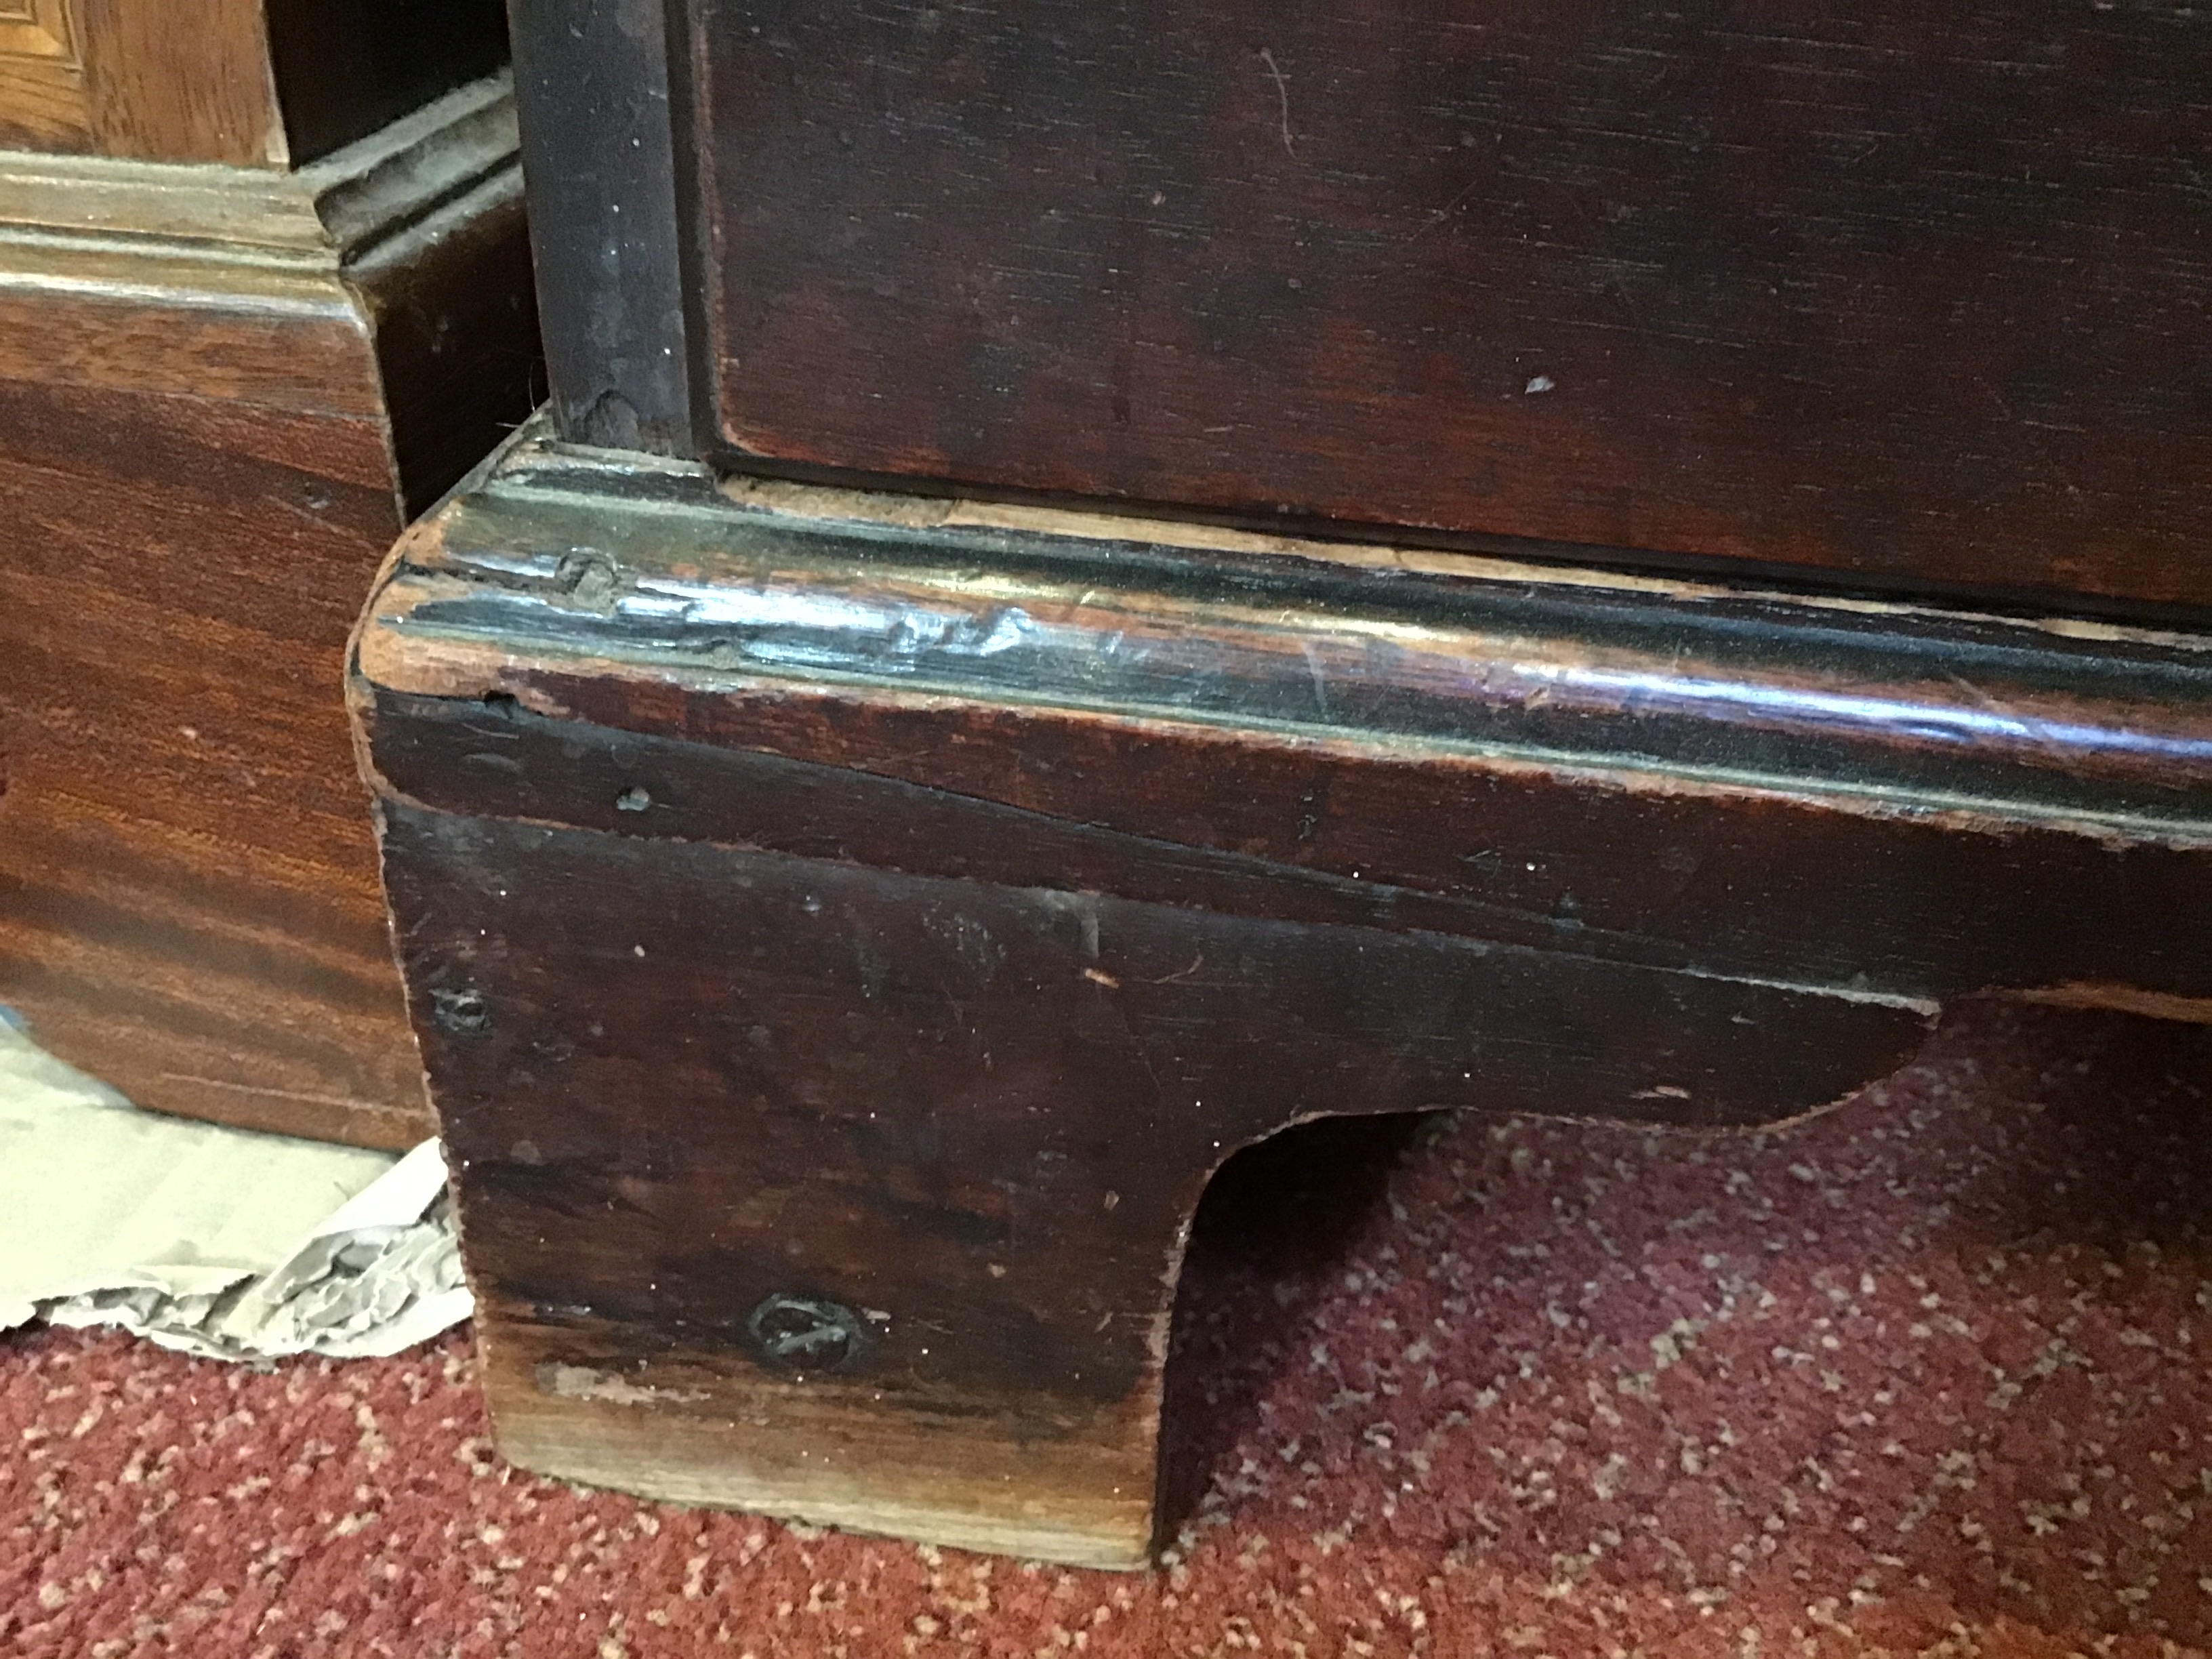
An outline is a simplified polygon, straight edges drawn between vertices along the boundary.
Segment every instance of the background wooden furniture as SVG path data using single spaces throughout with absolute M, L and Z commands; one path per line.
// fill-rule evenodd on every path
M 1724 1127 L 1818 1109 L 1899 1065 L 1945 1003 L 1989 994 L 2212 1018 L 2212 562 L 2208 226 L 2194 170 L 2212 22 L 2033 0 L 1939 17 L 1887 5 L 1836 21 L 1738 9 L 975 4 L 522 0 L 515 18 L 554 416 L 404 542 L 365 617 L 352 678 L 411 1009 L 454 1164 L 495 1424 L 511 1456 L 564 1475 L 1056 1559 L 1132 1565 L 1147 1547 L 1166 1323 L 1187 1224 L 1209 1174 L 1237 1147 L 1309 1116 L 1458 1105 Z
M 0 131 L 61 153 L 0 152 L 0 1000 L 26 1013 L 40 1041 L 153 1108 L 383 1146 L 410 1145 L 431 1127 L 399 1000 L 339 695 L 343 641 L 376 560 L 398 531 L 528 410 L 536 344 L 511 96 L 497 65 L 500 18 L 484 8 L 140 5 L 33 0 L 24 19 L 0 23 Z M 312 23 L 328 58 L 300 45 Z
M 498 70 L 506 60 L 505 27 L 495 0 L 12 0 L 0 9 L 0 146 L 152 160 L 272 167 L 309 163 L 417 108 L 433 98 Z

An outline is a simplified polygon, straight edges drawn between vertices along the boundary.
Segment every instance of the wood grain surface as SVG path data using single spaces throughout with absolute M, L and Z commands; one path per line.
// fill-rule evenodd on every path
M 713 388 L 699 441 L 736 465 L 901 476 L 973 488 L 1103 496 L 1223 514 L 1526 539 L 1556 554 L 1710 568 L 1723 561 L 1894 591 L 1975 590 L 2035 604 L 2212 605 L 2212 222 L 2203 201 L 2212 21 L 2185 7 L 2039 0 L 1931 11 L 1896 0 L 1825 17 L 1774 4 L 1580 5 L 1131 4 L 695 0 L 676 78 L 697 168 L 706 301 L 695 334 L 666 333 Z M 590 239 L 547 231 L 564 268 L 594 293 L 617 287 Z M 549 168 L 595 141 L 590 116 L 541 138 Z
M 1079 893 L 909 877 L 858 866 L 420 810 L 395 801 L 383 815 L 393 906 L 459 1189 L 495 1408 L 507 1455 L 554 1473 L 1018 1553 L 1131 1566 L 1149 1546 L 1158 1392 L 1176 1259 L 1206 1176 L 1237 1148 L 1314 1115 L 1463 1103 L 1646 1116 L 1694 1093 L 1706 1110 L 1759 1120 L 1819 1106 L 1904 1063 L 1925 1032 L 1914 1009 L 1382 929 L 1315 926 Z M 539 755 L 527 738 L 500 752 L 527 770 Z M 577 1419 L 617 1422 L 605 1441 Z
M 423 1127 L 415 1066 L 398 1020 L 370 843 L 333 695 L 355 595 L 398 523 L 381 420 L 9 379 L 0 382 L 0 503 L 9 526 L 0 574 L 0 1000 L 23 1010 L 42 1042 L 153 1108 L 378 1145 L 409 1144 Z M 357 325 L 349 361 L 325 351 L 316 359 L 331 382 L 374 387 L 373 343 Z M 289 357 L 307 338 L 279 325 L 264 330 L 267 349 Z M 67 320 L 49 305 L 38 319 L 50 330 Z
M 0 234 L 0 1001 L 23 1012 L 40 1042 L 149 1106 L 253 1127 L 398 1148 L 421 1139 L 430 1127 L 391 960 L 376 867 L 339 692 L 345 639 L 378 562 L 404 521 L 402 502 L 432 500 L 529 406 L 533 354 L 525 232 L 511 156 L 506 169 L 338 269 L 343 248 L 314 264 L 251 244 L 116 234 L 73 247 Z
M 74 149 L 88 131 L 79 25 L 71 0 L 19 0 L 0 12 L 0 143 Z
M 167 161 L 197 161 L 270 168 L 303 164 L 325 155 L 452 88 L 495 71 L 507 56 L 500 0 L 29 0 L 0 9 L 0 146 Z
M 270 70 L 263 0 L 169 0 L 150 6 L 139 0 L 76 0 L 83 14 L 88 146 L 95 153 L 160 161 L 219 162 L 247 166 L 276 166 L 289 161 L 282 108 Z
M 1998 992 L 2212 1018 L 2212 942 L 2188 921 L 2212 901 L 2212 650 L 2202 637 L 1450 561 L 1416 569 L 1327 543 L 1218 536 L 1163 545 L 1140 520 L 1002 519 L 918 499 L 724 483 L 699 465 L 563 448 L 530 435 L 402 542 L 360 629 L 351 679 L 413 1018 L 454 1167 L 495 1422 L 509 1456 L 570 1478 L 1054 1559 L 1127 1566 L 1146 1559 L 1166 1324 L 1188 1219 L 1212 1172 L 1237 1148 L 1313 1116 L 1462 1107 L 1722 1130 L 1791 1118 L 1841 1099 L 1905 1061 L 1944 1003 Z

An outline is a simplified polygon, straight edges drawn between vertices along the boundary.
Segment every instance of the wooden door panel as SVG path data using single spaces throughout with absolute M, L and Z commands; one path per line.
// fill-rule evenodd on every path
M 89 133 L 83 67 L 78 47 L 80 31 L 72 13 L 71 0 L 0 0 L 0 144 L 76 149 Z

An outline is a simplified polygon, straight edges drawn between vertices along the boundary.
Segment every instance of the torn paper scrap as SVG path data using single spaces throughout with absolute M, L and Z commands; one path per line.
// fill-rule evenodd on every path
M 318 1225 L 280 1267 L 247 1287 L 213 1329 L 218 1340 L 269 1357 L 309 1351 L 335 1357 L 370 1357 L 398 1352 L 468 1317 L 473 1308 L 462 1273 L 447 1193 L 447 1172 L 437 1142 L 420 1145 L 374 1183 Z
M 308 1228 L 375 1179 L 392 1162 L 386 1154 L 246 1133 L 137 1110 L 119 1095 L 46 1054 L 15 1030 L 0 1030 L 0 1292 L 1 1323 L 21 1322 L 30 1304 L 101 1292 L 147 1292 L 177 1299 L 212 1297 L 275 1266 Z
M 466 1317 L 471 1310 L 444 1190 L 444 1169 L 434 1142 L 395 1162 L 389 1154 L 247 1132 L 146 1112 L 37 1048 L 25 1036 L 0 1022 L 0 1330 L 42 1316 L 62 1324 L 119 1323 L 167 1346 L 214 1358 L 249 1359 L 310 1352 L 343 1357 L 396 1352 Z

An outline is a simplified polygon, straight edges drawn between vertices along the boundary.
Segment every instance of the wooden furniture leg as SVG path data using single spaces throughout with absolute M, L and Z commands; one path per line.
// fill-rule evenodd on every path
M 649 1492 L 1091 1565 L 1135 1565 L 1150 1547 L 1162 1364 L 1182 1244 L 1208 1175 L 1236 1149 L 1315 1115 L 1464 1106 L 1708 1127 L 1768 1122 L 1830 1104 L 1904 1062 L 1945 999 L 1991 990 L 2206 1012 L 2212 945 L 2174 921 L 2211 897 L 2212 675 L 2194 641 L 2044 627 L 1042 513 L 716 481 L 702 467 L 556 446 L 531 435 L 402 544 L 360 627 L 351 681 L 404 978 L 453 1165 L 500 1443 L 526 1466 Z
M 483 1341 L 509 1455 L 573 1477 L 1025 1554 L 1126 1566 L 1148 1544 L 1158 1402 L 1178 1257 L 1206 1177 L 1233 1150 L 1310 1116 L 1463 1103 L 1632 1115 L 1693 1092 L 1707 1110 L 1751 1118 L 1820 1105 L 1903 1061 L 1923 1032 L 1913 1009 L 1381 929 L 1253 918 L 1090 893 L 1001 887 L 689 842 L 646 851 L 621 834 L 458 815 L 392 801 L 385 824 L 409 972 L 426 1009 L 486 1314 Z M 776 786 L 743 765 L 679 769 L 643 755 L 610 783 L 668 798 Z M 524 715 L 468 737 L 532 770 L 563 738 Z

